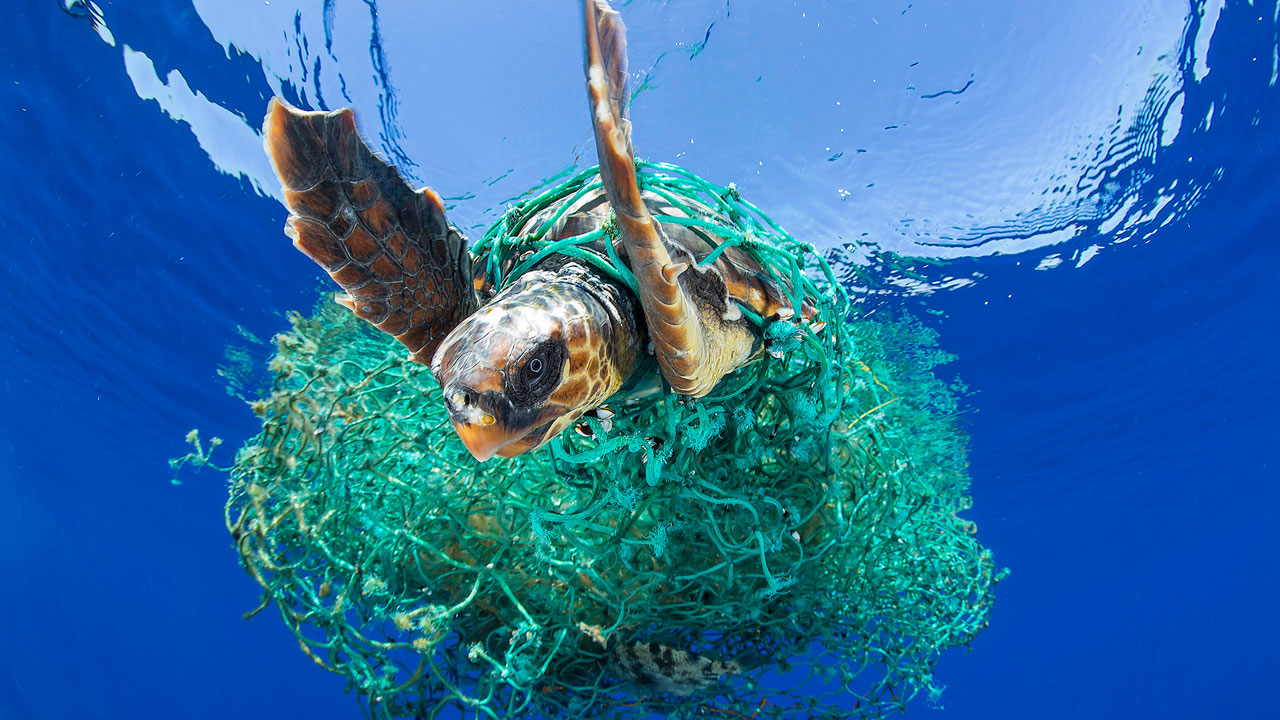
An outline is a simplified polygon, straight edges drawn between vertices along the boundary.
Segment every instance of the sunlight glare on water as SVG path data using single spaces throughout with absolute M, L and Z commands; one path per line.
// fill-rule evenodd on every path
M 770 188 L 770 210 L 784 225 L 822 247 L 837 248 L 856 240 L 898 254 L 940 258 L 1029 252 L 1029 266 L 1045 269 L 1089 260 L 1108 244 L 1139 236 L 1183 213 L 1213 176 L 1192 175 L 1172 184 L 1162 166 L 1175 162 L 1178 134 L 1211 130 L 1212 114 L 1184 120 L 1185 86 L 1209 75 L 1207 55 L 1221 2 L 1192 10 L 1177 2 L 1084 2 L 1049 10 L 1040 3 L 987 3 L 979 14 L 964 7 L 883 2 L 804 9 L 790 4 L 733 4 L 708 1 L 684 4 L 637 3 L 629 8 L 633 86 L 642 88 L 633 107 L 638 147 L 645 156 L 676 160 L 708 176 L 735 179 L 743 189 Z M 577 82 L 576 23 L 570 5 L 552 6 L 527 22 L 495 22 L 520 12 L 500 3 L 489 16 L 443 5 L 424 15 L 415 3 L 196 1 L 199 16 L 228 55 L 244 53 L 260 63 L 262 77 L 245 80 L 317 108 L 357 107 L 362 125 L 407 176 L 456 199 L 455 221 L 476 232 L 504 205 L 563 169 L 591 165 L 590 140 Z M 216 166 L 270 195 L 279 192 L 260 153 L 255 108 L 228 107 L 187 84 L 178 66 L 161 79 L 142 48 L 124 46 L 125 67 L 141 97 L 156 99 L 173 118 L 189 123 Z

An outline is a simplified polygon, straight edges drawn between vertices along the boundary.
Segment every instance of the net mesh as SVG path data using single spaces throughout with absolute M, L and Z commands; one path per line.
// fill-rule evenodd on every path
M 724 245 L 742 246 L 794 293 L 788 319 L 748 316 L 762 327 L 769 352 L 697 401 L 670 395 L 614 403 L 611 422 L 587 418 L 588 433 L 568 431 L 539 451 L 510 460 L 475 463 L 453 432 L 428 369 L 405 360 L 403 348 L 328 302 L 310 316 L 294 315 L 269 365 L 273 385 L 253 406 L 263 430 L 236 453 L 225 520 L 243 565 L 264 590 L 260 611 L 273 605 L 312 661 L 347 678 L 367 715 L 378 718 L 456 716 L 515 717 L 877 717 L 900 710 L 916 694 L 938 692 L 931 671 L 941 650 L 968 643 L 986 624 L 998 575 L 961 511 L 968 507 L 965 436 L 955 423 L 955 392 L 932 369 L 947 360 L 926 328 L 909 320 L 859 320 L 825 262 L 728 187 L 715 186 L 675 166 L 640 162 L 641 186 L 688 210 L 691 218 L 659 218 L 698 226 Z M 541 239 L 559 204 L 599 186 L 598 174 L 590 169 L 509 210 L 474 248 L 490 283 L 498 289 L 549 252 L 577 255 L 629 285 L 635 281 L 616 258 L 597 256 L 583 246 L 613 228 L 552 243 Z M 195 451 L 179 462 L 210 462 L 194 434 Z M 820 311 L 810 321 L 800 310 L 804 302 Z M 694 210 L 696 202 L 717 210 L 718 217 Z

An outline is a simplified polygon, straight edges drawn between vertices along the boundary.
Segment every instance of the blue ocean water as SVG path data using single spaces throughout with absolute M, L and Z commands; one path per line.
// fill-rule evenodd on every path
M 978 536 L 1013 573 L 999 587 L 992 623 L 968 651 L 949 651 L 939 664 L 943 711 L 915 702 L 908 717 L 1267 717 L 1274 713 L 1280 549 L 1276 300 L 1280 206 L 1276 4 L 1259 2 L 913 2 L 807 3 L 634 1 L 621 8 L 630 28 L 636 143 L 642 155 L 676 161 L 717 182 L 733 181 L 792 232 L 876 273 L 887 301 L 934 326 L 971 394 L 966 403 Z M 410 176 L 451 198 L 453 220 L 474 233 L 532 185 L 593 155 L 581 80 L 576 2 L 430 5 L 367 0 L 204 0 L 89 4 L 51 0 L 17 4 L 0 32 L 4 251 L 0 279 L 0 718 L 357 716 L 341 680 L 311 665 L 278 622 L 239 618 L 258 603 L 256 586 L 237 565 L 222 523 L 223 478 L 204 471 L 173 487 L 166 459 L 183 453 L 190 427 L 235 443 L 255 432 L 255 419 L 218 374 L 228 346 L 249 347 L 285 327 L 284 311 L 311 307 L 321 286 L 316 269 L 280 235 L 284 214 L 255 130 L 272 92 L 315 107 L 356 106 L 364 132 Z M 909 259 L 871 257 L 859 241 Z

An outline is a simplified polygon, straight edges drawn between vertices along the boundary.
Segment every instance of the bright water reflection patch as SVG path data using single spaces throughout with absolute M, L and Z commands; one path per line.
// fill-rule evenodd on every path
M 1050 178 L 1051 186 L 1040 192 L 1049 199 L 1034 208 L 1013 214 L 1010 219 L 986 225 L 956 225 L 949 229 L 921 230 L 916 243 L 937 248 L 940 255 L 999 254 L 1023 252 L 1080 238 L 1095 241 L 1086 247 L 1071 247 L 1070 258 L 1076 267 L 1084 264 L 1108 243 L 1118 243 L 1151 236 L 1157 229 L 1182 216 L 1216 180 L 1220 169 L 1214 169 L 1207 175 L 1184 176 L 1173 162 L 1187 159 L 1177 142 L 1184 133 L 1210 130 L 1212 103 L 1203 123 L 1184 115 L 1187 84 L 1198 82 L 1208 76 L 1206 54 L 1222 3 L 1191 15 L 1179 50 L 1159 55 L 1150 85 L 1132 113 L 1122 104 L 1109 128 L 1082 146 L 1080 152 L 1069 157 L 1066 170 Z M 1051 261 L 1038 268 L 1061 265 Z M 1062 258 L 1056 253 L 1045 258 Z M 903 220 L 903 226 L 916 225 Z
M 959 9 L 877 1 L 847 8 L 744 6 L 710 1 L 686 4 L 632 3 L 633 73 L 639 92 L 633 110 L 638 151 L 649 158 L 676 160 L 720 182 L 735 181 L 753 195 L 767 197 L 779 221 L 792 232 L 832 251 L 845 276 L 886 252 L 908 257 L 949 259 L 1027 253 L 1027 269 L 1079 267 L 1118 243 L 1144 239 L 1185 214 L 1218 179 L 1220 164 L 1202 161 L 1207 138 L 1252 121 L 1246 99 L 1221 95 L 1218 67 L 1257 57 L 1258 81 L 1274 84 L 1279 60 L 1274 33 L 1264 49 L 1238 40 L 1253 20 L 1277 22 L 1274 14 L 1212 0 L 1193 4 L 1080 2 L 1065 10 L 1009 1 Z M 576 26 L 569 8 L 537 9 L 512 2 L 485 10 L 369 0 L 223 0 L 193 0 L 195 12 L 232 64 L 252 57 L 262 74 L 248 81 L 313 109 L 356 106 L 366 135 L 413 181 L 431 185 L 459 205 L 450 211 L 463 228 L 483 228 L 510 202 L 565 171 L 590 164 L 590 140 L 581 130 Z M 188 123 L 216 167 L 271 195 L 278 192 L 260 157 L 257 119 L 263 111 L 186 82 L 180 65 L 160 80 L 141 45 L 123 49 L 125 65 L 140 97 L 155 98 L 170 117 Z M 963 266 L 902 272 L 891 262 L 882 268 L 891 286 L 910 293 L 970 285 L 976 272 Z M 101 8 L 70 0 L 68 12 L 89 18 L 105 41 L 115 40 Z M 1232 45 L 1212 42 L 1216 36 L 1238 38 Z
M 154 64 L 148 56 L 125 45 L 124 50 L 125 68 L 140 98 L 155 100 L 166 114 L 174 120 L 188 124 L 202 147 L 220 172 L 247 180 L 258 193 L 283 198 L 279 183 L 275 181 L 266 158 L 262 151 L 262 138 L 243 118 L 191 89 L 180 71 L 172 70 L 164 80 L 159 77 Z

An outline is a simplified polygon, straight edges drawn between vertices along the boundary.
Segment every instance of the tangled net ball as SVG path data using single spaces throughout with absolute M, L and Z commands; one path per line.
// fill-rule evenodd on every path
M 273 604 L 308 656 L 324 668 L 345 675 L 371 718 L 432 717 L 457 709 L 476 717 L 878 717 L 899 710 L 919 692 L 936 692 L 931 670 L 941 650 L 968 643 L 986 624 L 997 574 L 961 511 L 968 507 L 964 434 L 954 425 L 954 395 L 931 371 L 944 357 L 919 324 L 850 319 L 849 301 L 822 259 L 727 188 L 712 185 L 674 166 L 639 163 L 642 185 L 682 206 L 690 199 L 719 210 L 721 217 L 659 218 L 697 225 L 724 244 L 744 247 L 796 292 L 790 319 L 759 318 L 770 352 L 695 402 L 666 393 L 655 399 L 614 402 L 611 423 L 588 419 L 589 433 L 566 432 L 542 450 L 510 460 L 475 463 L 452 431 L 437 386 L 426 368 L 406 361 L 402 348 L 329 302 L 278 337 L 270 392 L 253 405 L 263 429 L 239 451 L 232 469 L 226 521 L 243 565 L 264 590 L 261 610 Z M 634 282 L 617 258 L 601 258 L 580 247 L 597 234 L 549 244 L 525 225 L 555 203 L 599 186 L 594 169 L 510 210 L 476 247 L 495 289 L 549 252 L 577 254 L 626 282 Z M 814 303 L 826 328 L 802 318 L 801 299 Z

